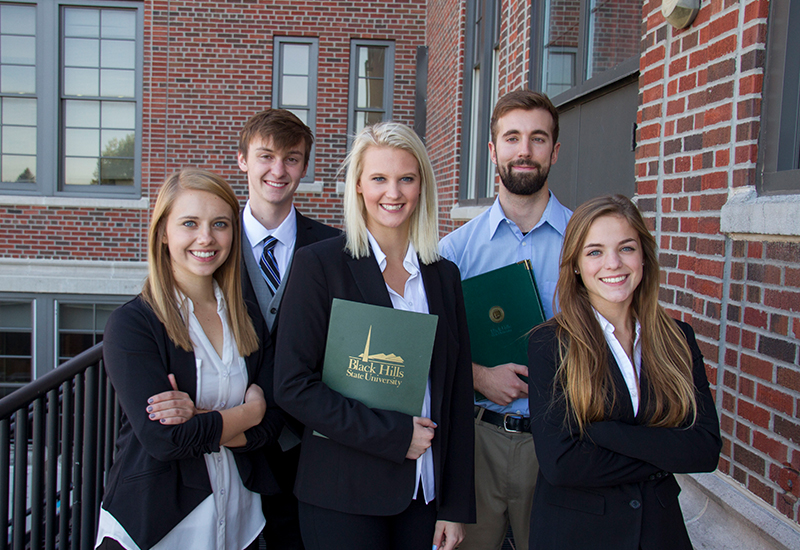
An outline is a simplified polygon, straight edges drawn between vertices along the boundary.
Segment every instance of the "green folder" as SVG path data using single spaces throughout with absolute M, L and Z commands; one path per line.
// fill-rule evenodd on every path
M 333 299 L 321 381 L 332 389 L 348 397 L 356 399 L 370 407 L 397 411 L 416 416 L 420 416 L 429 373 L 438 316 L 407 311 L 338 299 Z
M 531 329 L 544 321 L 545 317 L 530 261 L 524 260 L 462 281 L 473 363 L 490 367 L 511 362 L 527 366 L 527 337 Z M 485 398 L 476 392 L 477 400 Z

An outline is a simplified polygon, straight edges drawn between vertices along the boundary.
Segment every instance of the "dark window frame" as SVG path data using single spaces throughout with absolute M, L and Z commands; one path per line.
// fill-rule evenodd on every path
M 757 193 L 764 196 L 777 195 L 800 194 L 800 56 L 786 54 L 791 51 L 800 51 L 800 5 L 790 0 L 771 0 L 770 5 L 766 51 L 766 58 L 757 166 Z
M 319 55 L 319 37 L 275 36 L 273 40 L 273 80 L 272 107 L 290 110 L 301 108 L 308 111 L 307 125 L 316 137 L 317 93 L 318 63 Z M 282 92 L 282 86 L 281 79 L 283 75 L 283 64 L 282 47 L 288 44 L 300 44 L 309 46 L 309 60 L 308 105 L 304 106 L 290 104 L 281 102 Z M 301 179 L 301 183 L 313 183 L 315 175 L 315 146 L 311 148 L 306 175 Z
M 494 201 L 494 188 L 495 178 L 490 175 L 494 173 L 488 150 L 488 144 L 491 138 L 490 121 L 493 107 L 497 97 L 497 76 L 494 59 L 499 46 L 501 18 L 500 14 L 501 4 L 500 0 L 470 0 L 467 4 L 467 15 L 465 47 L 465 60 L 463 76 L 464 92 L 462 126 L 459 198 L 459 206 L 474 206 L 490 204 Z M 479 73 L 477 104 L 474 96 L 474 88 L 473 83 L 476 69 Z
M 350 44 L 349 67 L 348 102 L 347 132 L 348 136 L 348 148 L 356 133 L 357 112 L 383 112 L 382 121 L 392 120 L 393 114 L 393 107 L 395 67 L 395 42 L 390 40 L 351 39 Z M 357 107 L 358 79 L 358 51 L 360 47 L 382 47 L 386 48 L 384 63 L 383 110 L 374 110 Z
M 137 198 L 141 197 L 142 121 L 143 99 L 144 16 L 144 1 L 102 0 L 82 0 L 75 2 L 67 0 L 19 0 L 2 4 L 32 5 L 36 7 L 36 50 L 37 150 L 36 183 L 0 183 L 0 194 L 55 197 L 128 198 Z M 63 93 L 64 50 L 63 13 L 65 8 L 124 9 L 136 12 L 136 48 L 134 100 L 136 104 L 135 125 L 135 144 L 133 186 L 96 185 L 64 185 L 64 141 L 65 123 L 62 102 L 67 99 Z
M 575 58 L 575 70 L 576 84 L 567 90 L 549 98 L 557 108 L 563 106 L 570 102 L 599 90 L 611 84 L 638 73 L 640 61 L 640 55 L 634 55 L 611 68 L 598 73 L 590 78 L 586 79 L 589 45 L 589 29 L 591 0 L 580 0 L 580 14 L 578 47 Z M 547 52 L 544 46 L 544 38 L 546 34 L 545 24 L 549 19 L 549 15 L 546 10 L 548 0 L 531 0 L 531 18 L 533 22 L 531 30 L 531 69 L 529 73 L 529 87 L 533 90 L 542 90 L 544 85 L 543 72 L 544 62 L 544 56 Z

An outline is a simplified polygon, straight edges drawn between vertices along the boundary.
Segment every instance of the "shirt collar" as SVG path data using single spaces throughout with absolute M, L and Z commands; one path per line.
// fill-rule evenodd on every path
M 403 262 L 404 269 L 413 277 L 419 272 L 419 262 L 416 251 L 412 243 L 409 241 L 407 250 Z M 386 256 L 380 247 L 377 241 L 371 233 L 367 229 L 367 234 L 373 253 L 382 273 L 385 269 L 387 264 Z
M 191 315 L 194 311 L 194 306 L 192 300 L 187 296 L 176 286 L 175 289 L 175 295 L 181 312 L 185 312 Z M 212 280 L 215 298 L 217 303 L 217 312 L 219 313 L 225 310 L 226 306 L 224 295 L 216 280 Z
M 614 325 L 603 316 L 593 307 L 593 311 L 605 335 L 609 336 L 614 334 L 615 330 Z M 635 328 L 634 349 L 638 342 L 640 337 L 641 327 L 639 320 L 634 318 L 635 324 L 634 330 Z
M 249 199 L 243 211 L 243 223 L 245 232 L 252 248 L 260 245 L 265 238 L 271 235 L 275 237 L 280 243 L 286 246 L 293 245 L 297 224 L 295 207 L 292 204 L 290 212 L 277 228 L 271 231 L 267 229 L 253 216 Z
M 569 217 L 564 211 L 565 210 L 553 193 L 548 190 L 549 198 L 546 207 L 538 223 L 532 228 L 531 233 L 546 223 L 555 229 L 563 237 Z M 494 237 L 501 223 L 505 221 L 510 224 L 515 228 L 517 228 L 516 224 L 511 220 L 507 218 L 498 197 L 492 205 L 489 215 L 489 221 L 490 239 Z

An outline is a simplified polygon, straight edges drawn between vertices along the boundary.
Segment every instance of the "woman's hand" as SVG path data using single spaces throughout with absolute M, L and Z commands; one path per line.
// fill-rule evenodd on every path
M 430 418 L 414 416 L 413 419 L 413 431 L 412 440 L 406 455 L 406 458 L 414 460 L 418 459 L 431 445 L 432 440 L 434 436 L 434 429 L 438 426 Z
M 187 421 L 197 414 L 206 411 L 201 411 L 196 408 L 194 403 L 187 393 L 178 390 L 176 380 L 174 374 L 169 374 L 168 377 L 173 390 L 160 393 L 149 398 L 146 410 L 150 419 L 166 425 L 172 425 L 181 424 Z
M 442 520 L 438 520 L 435 526 L 435 530 L 433 542 L 434 549 L 439 550 L 452 550 L 458 546 L 464 539 L 464 531 L 463 524 L 446 521 Z

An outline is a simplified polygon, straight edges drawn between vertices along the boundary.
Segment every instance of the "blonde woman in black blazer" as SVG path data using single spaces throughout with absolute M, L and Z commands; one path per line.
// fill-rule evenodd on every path
M 469 345 L 458 270 L 453 263 L 439 258 L 437 250 L 436 192 L 431 165 L 420 140 L 407 125 L 384 123 L 365 128 L 356 138 L 348 159 L 345 196 L 345 236 L 309 245 L 297 251 L 281 307 L 275 361 L 275 387 L 277 403 L 305 425 L 295 491 L 300 503 L 301 532 L 307 550 L 362 549 L 430 550 L 431 544 L 449 550 L 463 539 L 461 523 L 474 521 L 472 391 Z M 411 299 L 414 280 L 424 288 L 428 312 L 439 316 L 430 373 L 430 417 L 412 416 L 396 411 L 373 409 L 330 389 L 320 381 L 331 305 L 334 298 L 392 307 L 394 299 Z M 426 494 L 417 484 L 417 458 L 432 452 L 434 494 Z
M 532 430 L 540 468 L 532 506 L 530 549 L 692 550 L 678 501 L 680 487 L 672 474 L 715 470 L 721 445 L 717 415 L 706 376 L 702 356 L 690 325 L 669 318 L 657 301 L 659 274 L 655 242 L 636 207 L 624 196 L 594 198 L 576 210 L 566 229 L 557 293 L 560 312 L 550 321 L 534 330 L 529 343 L 529 394 Z

